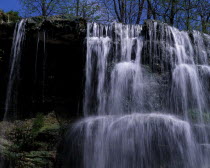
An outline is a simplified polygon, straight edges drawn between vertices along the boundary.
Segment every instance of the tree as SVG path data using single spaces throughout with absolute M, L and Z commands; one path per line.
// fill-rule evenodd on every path
M 2 10 L 0 10 L 0 23 L 3 22 L 16 22 L 20 19 L 19 12 L 15 11 L 10 11 L 6 13 Z
M 210 1 L 208 0 L 147 0 L 19 0 L 23 6 L 24 11 L 27 12 L 27 16 L 32 15 L 41 15 L 45 17 L 55 14 L 67 14 L 71 17 L 81 17 L 89 21 L 95 21 L 108 22 L 117 21 L 122 23 L 131 24 L 137 24 L 141 23 L 145 19 L 150 19 L 159 20 L 167 23 L 178 28 L 187 30 L 196 29 L 202 30 L 204 32 L 208 33 L 210 28 L 209 24 L 210 20 Z
M 184 29 L 189 30 L 191 30 L 193 25 L 192 24 L 193 21 L 195 16 L 195 13 L 194 13 L 197 2 L 197 0 L 185 0 L 187 1 L 183 1 L 181 7 L 181 12 L 177 18 L 177 25 L 175 26 L 181 25 Z
M 101 7 L 97 1 L 89 0 L 69 0 L 62 3 L 62 10 L 60 11 L 64 12 L 60 14 L 69 14 L 70 16 L 77 17 L 81 17 L 89 21 L 96 21 L 103 16 L 101 11 L 102 11 Z
M 156 0 L 158 1 L 153 0 L 153 4 L 155 4 L 155 9 L 153 6 L 153 13 L 155 13 L 157 19 L 165 22 L 171 25 L 174 25 L 176 17 L 176 16 L 180 10 L 180 2 L 182 1 L 178 0 Z
M 3 10 L 0 10 L 0 23 L 7 22 L 7 17 Z
M 210 1 L 208 0 L 202 0 L 201 2 L 200 0 L 197 6 L 196 11 L 197 15 L 201 18 L 197 18 L 200 19 L 202 27 L 202 31 L 205 33 L 206 33 L 210 32 L 209 27 L 210 29 Z
M 65 0 L 19 0 L 19 1 L 23 8 L 24 12 L 26 16 L 35 15 L 40 15 L 44 17 L 46 17 L 60 12 L 60 8 L 62 4 L 63 4 Z
M 180 1 L 181 5 L 181 10 L 179 13 L 179 17 L 176 22 L 177 24 L 176 26 L 182 29 L 189 30 L 196 29 L 204 32 L 205 33 L 209 33 L 210 31 L 209 29 L 210 25 L 210 1 L 206 0 L 188 0 L 184 1 Z
M 7 17 L 8 17 L 8 21 L 11 22 L 15 22 L 19 20 L 20 19 L 19 12 L 15 11 L 10 11 L 6 13 Z
M 79 16 L 79 10 L 80 4 L 80 0 L 76 0 L 76 16 Z
M 151 0 L 147 0 L 147 19 L 152 19 L 150 18 L 154 17 L 152 18 L 156 20 L 156 17 L 155 6 Z
M 145 0 L 100 0 L 101 3 L 104 7 L 108 9 L 108 12 L 112 14 L 113 18 L 118 21 L 124 23 L 132 23 L 139 24 L 141 19 L 144 7 L 144 4 Z

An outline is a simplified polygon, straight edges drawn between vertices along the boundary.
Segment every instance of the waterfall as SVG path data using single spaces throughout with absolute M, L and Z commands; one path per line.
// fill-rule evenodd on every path
M 45 82 L 46 78 L 46 63 L 47 59 L 46 48 L 46 33 L 47 32 L 43 31 L 43 44 L 44 44 L 43 48 L 43 52 L 44 56 L 43 59 L 43 63 L 42 68 L 43 66 L 42 76 L 43 80 L 42 78 L 42 102 L 43 104 L 46 100 L 45 99 L 45 91 L 46 85 L 45 87 L 46 83 L 46 80 Z
M 133 106 L 128 104 L 135 104 L 141 106 L 142 102 L 136 99 L 143 99 L 143 95 L 142 91 L 143 87 L 142 78 L 142 72 L 140 64 L 142 47 L 143 46 L 141 36 L 139 36 L 141 32 L 142 28 L 141 26 L 132 26 L 128 25 L 116 24 L 109 26 L 98 25 L 94 23 L 95 24 L 88 24 L 88 32 L 93 27 L 93 32 L 88 35 L 87 40 L 87 46 L 86 79 L 84 111 L 87 116 L 90 112 L 100 114 L 121 114 L 127 111 L 131 112 L 135 109 L 128 109 Z M 110 55 L 115 54 L 116 57 L 111 58 Z M 115 31 L 115 36 L 112 36 L 112 31 Z M 136 100 L 132 100 L 129 98 L 134 98 L 135 96 Z M 115 50 L 114 54 L 111 50 Z
M 20 67 L 21 55 L 21 51 L 25 36 L 25 31 L 26 21 L 28 20 L 23 19 L 18 23 L 16 24 L 13 36 L 13 41 L 12 45 L 10 62 L 9 67 L 9 75 L 7 88 L 6 93 L 5 107 L 4 116 L 3 120 L 7 120 L 14 119 L 15 115 L 17 115 L 13 112 L 15 112 L 17 95 L 16 90 L 15 88 L 18 82 L 19 73 Z M 2 155 L 1 157 L 0 160 L 0 167 L 4 167 L 8 164 L 6 164 L 4 159 Z M 1 141 L 5 140 L 4 139 L 6 129 L 2 129 L 0 133 Z M 5 127 L 7 126 L 7 122 L 4 126 Z M 4 150 L 4 148 L 0 149 L 0 150 Z M 1 153 L 3 152 L 1 151 L 0 151 Z
M 189 168 L 199 167 L 199 157 L 197 158 L 195 154 L 199 152 L 196 146 L 190 127 L 189 123 L 178 119 L 174 116 L 156 113 L 145 114 L 133 113 L 132 115 L 114 116 L 108 116 L 90 117 L 78 123 L 74 126 L 74 131 L 80 134 L 84 134 L 84 168 L 114 168 L 118 167 L 123 168 L 128 168 L 130 167 L 135 168 L 139 167 L 142 168 L 148 168 L 173 167 L 175 168 L 180 167 L 191 167 Z
M 15 111 L 16 101 L 15 102 L 16 96 L 15 98 L 16 94 L 17 94 L 15 89 L 14 88 L 19 79 L 18 78 L 20 68 L 21 52 L 21 51 L 25 36 L 25 29 L 26 21 L 28 20 L 23 19 L 18 23 L 17 23 L 14 31 L 12 47 L 11 54 L 10 62 L 9 69 L 10 67 L 9 74 L 9 79 L 7 87 L 6 97 L 5 106 L 4 120 L 10 119 L 8 118 L 8 114 L 10 110 Z M 9 109 L 13 107 L 15 109 Z
M 81 157 L 79 161 L 72 161 L 71 157 L 67 159 L 64 167 L 68 167 L 71 161 L 71 166 L 75 167 L 90 168 L 199 168 L 208 168 L 210 164 L 208 157 L 210 153 L 209 146 L 209 136 L 207 132 L 208 115 L 210 107 L 209 90 L 210 69 L 209 62 L 210 52 L 209 48 L 210 44 L 209 36 L 196 31 L 190 32 L 181 31 L 165 24 L 154 21 L 149 21 L 143 25 L 126 25 L 119 23 L 114 23 L 107 25 L 92 23 L 87 24 L 86 84 L 85 85 L 84 108 L 84 118 L 73 125 L 68 134 L 68 142 L 77 147 L 71 146 L 68 152 L 72 153 L 79 150 L 83 151 L 77 156 Z

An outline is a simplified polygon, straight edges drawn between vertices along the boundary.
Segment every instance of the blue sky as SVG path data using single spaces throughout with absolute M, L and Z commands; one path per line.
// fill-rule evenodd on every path
M 4 10 L 6 12 L 11 10 L 18 11 L 21 9 L 19 4 L 18 0 L 0 0 L 0 9 Z

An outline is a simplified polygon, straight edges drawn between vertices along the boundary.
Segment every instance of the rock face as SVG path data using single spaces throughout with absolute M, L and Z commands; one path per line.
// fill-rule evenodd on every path
M 0 107 L 1 111 L 3 111 L 4 111 L 4 104 L 6 92 L 6 87 L 8 79 L 8 73 L 9 69 L 8 67 L 10 58 L 11 44 L 12 46 L 13 33 L 15 26 L 15 24 L 13 23 L 9 24 L 4 23 L 0 24 L 0 77 L 1 75 L 0 80 L 1 80 L 0 85 Z M 2 112 L 0 114 L 0 118 L 2 118 L 3 114 Z
M 87 23 L 83 20 L 72 20 L 74 21 L 54 19 L 55 20 L 47 20 L 37 25 L 37 21 L 35 24 L 28 22 L 29 30 L 26 35 L 26 49 L 22 63 L 23 67 L 22 72 L 23 76 L 26 77 L 23 81 L 22 90 L 23 93 L 28 93 L 32 91 L 34 92 L 27 96 L 31 96 L 31 98 L 27 104 L 29 105 L 28 110 L 34 109 L 33 114 L 37 111 L 47 111 L 56 110 L 56 113 L 63 118 L 74 116 L 80 111 L 80 107 L 82 96 L 83 73 L 85 56 L 85 49 L 84 41 L 86 34 L 85 28 Z M 26 111 L 23 106 L 19 111 Z M 19 100 L 26 100 L 22 93 L 22 98 Z M 28 91 L 24 91 L 27 87 Z M 28 65 L 30 61 L 31 65 Z M 32 73 L 35 76 L 31 76 Z M 37 81 L 34 81 L 35 77 Z M 30 104 L 33 100 L 34 102 Z
M 14 86 L 18 94 L 17 96 L 16 109 L 12 109 L 18 118 L 25 118 L 33 116 L 38 112 L 46 113 L 56 109 L 56 112 L 63 118 L 77 116 L 81 109 L 84 67 L 85 59 L 85 48 L 86 24 L 85 20 L 79 19 L 74 20 L 59 18 L 51 18 L 47 20 L 43 20 L 42 18 L 31 18 L 33 19 L 28 19 L 27 24 L 24 46 L 22 50 L 18 86 Z M 10 53 L 14 28 L 15 24 L 1 24 L 0 27 L 0 66 L 1 81 L 0 88 L 1 93 L 0 96 L 0 103 L 3 111 L 4 103 L 6 92 L 6 88 L 8 80 L 8 72 Z M 1 117 L 4 115 L 1 112 Z

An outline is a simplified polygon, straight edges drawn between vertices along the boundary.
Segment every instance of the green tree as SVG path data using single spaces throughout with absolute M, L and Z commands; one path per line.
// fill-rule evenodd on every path
M 0 10 L 0 23 L 8 21 L 7 20 L 7 19 L 6 15 L 3 10 Z
M 8 17 L 8 21 L 13 22 L 15 22 L 19 20 L 20 19 L 19 12 L 14 11 L 10 11 L 6 13 L 7 17 Z
M 0 10 L 0 22 L 16 22 L 20 19 L 19 12 L 15 11 L 12 11 L 12 10 L 6 13 L 2 10 Z

